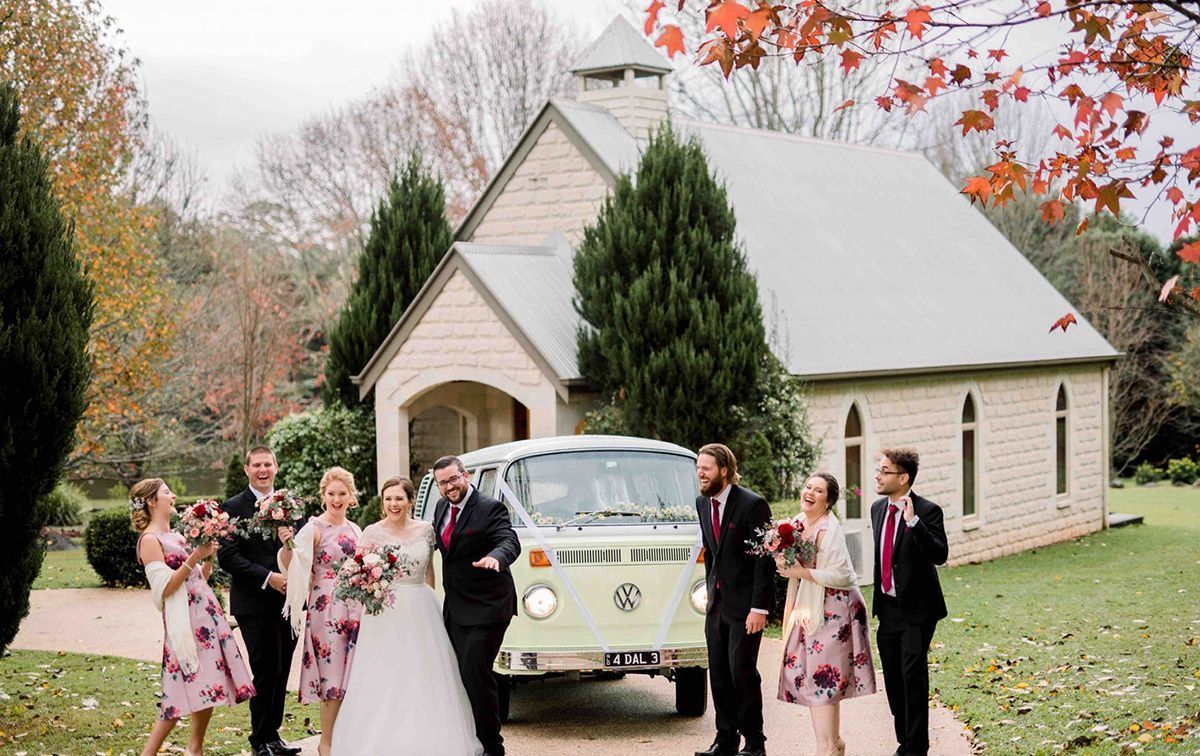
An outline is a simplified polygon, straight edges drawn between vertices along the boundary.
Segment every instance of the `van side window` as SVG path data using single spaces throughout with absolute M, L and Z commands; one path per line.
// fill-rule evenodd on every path
M 481 492 L 489 496 L 494 496 L 497 476 L 497 468 L 489 468 L 481 471 L 476 479 L 476 488 Z

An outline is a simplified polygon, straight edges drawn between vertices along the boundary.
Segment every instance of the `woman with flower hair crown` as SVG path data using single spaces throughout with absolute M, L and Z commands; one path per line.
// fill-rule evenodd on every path
M 208 580 L 216 544 L 210 543 L 191 549 L 183 535 L 170 530 L 170 520 L 176 496 L 160 478 L 150 478 L 135 484 L 130 491 L 130 515 L 133 528 L 139 533 L 136 549 L 137 559 L 145 568 L 153 602 L 163 615 L 165 633 L 163 651 L 162 693 L 158 718 L 142 751 L 143 756 L 155 755 L 182 715 L 191 714 L 191 732 L 185 755 L 201 756 L 205 734 L 214 705 L 232 705 L 249 699 L 255 693 L 236 642 Z
M 815 560 L 788 566 L 780 555 L 776 557 L 779 574 L 789 579 L 783 622 L 784 656 L 781 666 L 778 697 L 782 701 L 809 706 L 819 756 L 844 756 L 847 747 L 839 735 L 841 699 L 871 694 L 876 690 L 865 601 L 856 585 L 857 580 L 841 525 L 832 510 L 838 499 L 840 487 L 832 473 L 815 472 L 806 480 L 801 496 L 802 511 L 795 524 L 798 537 L 817 544 Z
M 293 549 L 286 544 L 278 552 L 279 567 L 287 574 L 287 590 L 282 616 L 290 620 L 293 632 L 298 637 L 303 631 L 303 648 L 299 692 L 300 702 L 320 704 L 321 738 L 317 748 L 319 756 L 328 756 L 339 709 L 346 692 L 346 680 L 358 637 L 361 605 L 335 598 L 336 575 L 343 561 L 354 554 L 362 531 L 346 517 L 348 510 L 358 505 L 353 475 L 342 467 L 332 467 L 324 473 L 319 486 L 324 512 L 312 518 L 295 534 Z

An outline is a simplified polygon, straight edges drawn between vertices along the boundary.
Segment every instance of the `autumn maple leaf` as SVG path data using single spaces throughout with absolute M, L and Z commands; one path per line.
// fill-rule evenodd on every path
M 1067 313 L 1053 323 L 1049 330 L 1050 334 L 1056 329 L 1060 329 L 1065 333 L 1070 325 L 1075 324 L 1078 322 L 1074 314 L 1072 313 Z
M 930 12 L 930 6 L 924 5 L 909 10 L 904 17 L 909 33 L 918 39 L 922 39 L 925 27 L 928 25 L 931 19 Z
M 981 204 L 986 202 L 992 191 L 992 186 L 989 180 L 985 177 L 977 177 L 968 178 L 965 186 L 961 193 L 967 195 L 972 203 L 978 200 Z
M 841 66 L 846 74 L 857 68 L 864 56 L 853 50 L 845 50 L 841 52 Z
M 707 17 L 706 31 L 710 32 L 719 27 L 724 35 L 733 41 L 738 35 L 738 21 L 750 15 L 750 11 L 735 0 L 725 0 L 716 7 L 710 10 Z
M 668 57 L 672 57 L 685 51 L 682 29 L 678 26 L 670 25 L 665 27 L 654 44 L 657 47 L 663 47 Z
M 1200 241 L 1194 241 L 1185 245 L 1179 250 L 1178 255 L 1184 261 L 1195 264 L 1200 264 Z
M 989 131 L 994 129 L 994 121 L 992 117 L 983 111 L 977 110 L 968 110 L 963 112 L 961 117 L 954 125 L 962 125 L 962 134 L 965 136 L 970 130 L 981 131 Z
M 653 0 L 645 11 L 646 17 L 644 32 L 646 36 L 649 36 L 657 23 L 657 16 L 664 6 L 663 0 Z

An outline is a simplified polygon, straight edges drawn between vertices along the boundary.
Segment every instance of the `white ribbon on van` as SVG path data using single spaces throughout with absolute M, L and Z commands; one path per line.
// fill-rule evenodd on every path
M 543 535 L 540 528 L 533 520 L 507 482 L 502 478 L 497 481 L 500 492 L 518 515 L 522 522 L 535 539 L 548 558 L 555 573 L 576 605 L 585 623 L 604 652 L 610 652 L 611 650 L 566 571 L 559 562 L 556 552 Z
M 698 530 L 696 543 L 692 546 L 689 558 L 677 582 L 672 598 L 665 609 L 663 618 L 651 649 L 657 651 L 661 650 L 667 634 L 676 614 L 677 610 L 703 547 L 702 543 L 703 533 Z

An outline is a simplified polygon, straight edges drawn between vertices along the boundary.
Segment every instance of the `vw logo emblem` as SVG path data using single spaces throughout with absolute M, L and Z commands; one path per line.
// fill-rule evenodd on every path
M 623 611 L 629 612 L 633 611 L 640 605 L 641 599 L 641 593 L 639 588 L 635 584 L 629 583 L 624 583 L 617 587 L 614 593 L 614 601 L 617 607 Z

